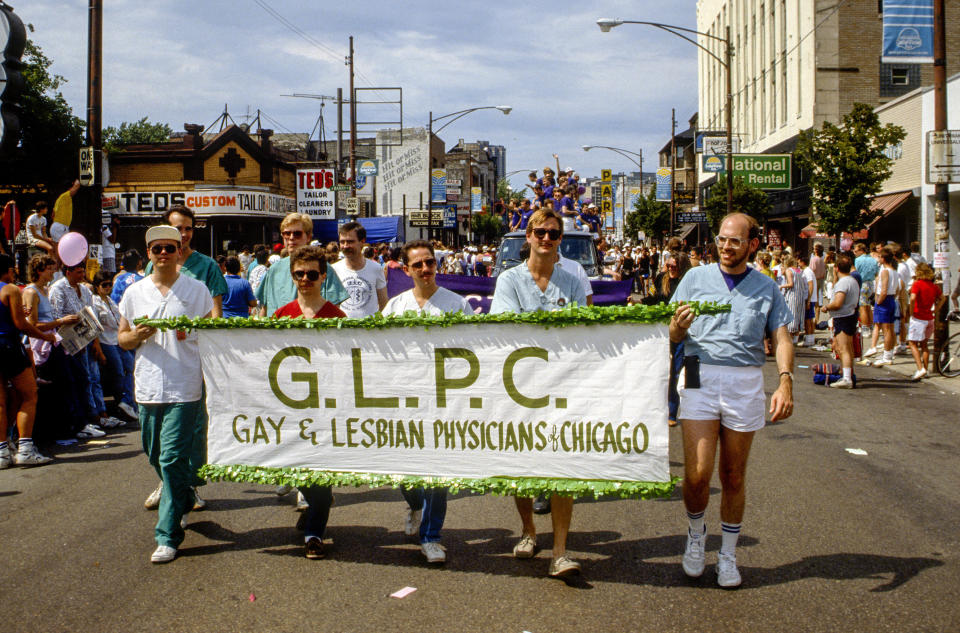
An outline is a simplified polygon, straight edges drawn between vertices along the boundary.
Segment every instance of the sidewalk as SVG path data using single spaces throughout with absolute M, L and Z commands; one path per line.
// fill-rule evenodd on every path
M 911 353 L 907 351 L 906 353 L 895 355 L 893 364 L 873 369 L 882 372 L 890 378 L 887 379 L 900 381 L 904 380 L 909 381 L 917 368 Z M 952 378 L 945 378 L 932 369 L 932 360 L 933 350 L 931 341 L 931 359 L 929 373 L 921 382 L 928 383 L 938 388 L 941 393 L 956 395 L 960 394 L 960 377 Z M 826 331 L 817 329 L 814 348 L 804 347 L 796 349 L 815 353 L 823 357 L 822 362 L 838 362 L 829 348 L 830 340 Z M 854 372 L 857 373 L 863 366 L 860 360 L 854 360 Z M 879 357 L 879 354 L 869 357 L 871 361 Z M 824 350 L 816 349 L 816 345 L 828 348 Z M 865 341 L 865 350 L 869 345 L 869 341 Z

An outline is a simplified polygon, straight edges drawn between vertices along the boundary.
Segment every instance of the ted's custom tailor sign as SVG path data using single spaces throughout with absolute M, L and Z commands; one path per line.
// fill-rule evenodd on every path
M 668 327 L 664 324 L 615 323 L 598 326 L 550 327 L 524 323 L 457 324 L 446 327 L 283 329 L 200 329 L 199 334 L 209 415 L 208 462 L 213 467 L 307 468 L 338 473 L 369 473 L 406 477 L 435 477 L 481 481 L 530 478 L 614 482 L 612 489 L 633 482 L 670 482 L 666 396 L 669 371 Z

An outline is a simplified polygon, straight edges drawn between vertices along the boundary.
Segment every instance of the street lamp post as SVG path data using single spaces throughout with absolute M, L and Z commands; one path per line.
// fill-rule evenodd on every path
M 732 212 L 733 191 L 732 132 L 732 70 L 731 66 L 732 50 L 729 25 L 725 30 L 725 38 L 687 28 L 678 26 L 646 21 L 638 21 L 607 18 L 601 18 L 596 21 L 601 31 L 608 32 L 613 28 L 622 24 L 640 24 L 656 27 L 683 39 L 695 45 L 720 64 L 726 70 L 726 131 L 727 141 L 726 162 L 727 184 L 727 214 Z M 726 47 L 723 60 L 698 42 L 683 33 L 692 34 L 723 42 Z M 675 156 L 670 159 L 675 161 Z
M 427 211 L 428 225 L 428 233 L 433 237 L 432 190 L 432 167 L 431 163 L 432 153 L 433 122 L 450 119 L 435 131 L 438 133 L 450 124 L 466 115 L 479 110 L 490 109 L 495 109 L 501 111 L 504 115 L 508 115 L 512 110 L 511 106 L 500 105 L 498 106 L 483 106 L 466 109 L 437 117 L 434 117 L 432 111 L 429 112 L 428 132 L 427 141 L 427 179 L 426 202 L 425 206 Z M 471 210 L 472 212 L 472 201 L 468 198 Z M 441 232 L 443 223 L 441 219 L 440 228 Z
M 642 165 L 643 161 L 642 148 L 640 152 L 634 152 L 621 148 L 608 146 L 592 145 L 585 145 L 581 147 L 585 152 L 595 148 L 600 148 L 609 150 L 617 153 L 628 159 L 639 168 L 640 176 L 640 183 L 641 197 L 643 194 L 643 169 Z M 620 182 L 621 198 L 621 202 L 625 219 L 627 213 L 625 185 L 625 175 L 621 174 Z M 638 156 L 639 162 L 631 157 L 631 156 Z

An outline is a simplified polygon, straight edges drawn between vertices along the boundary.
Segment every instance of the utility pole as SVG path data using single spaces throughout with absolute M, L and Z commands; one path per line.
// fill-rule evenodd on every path
M 356 117 L 354 83 L 354 57 L 353 36 L 349 36 L 349 78 L 350 102 L 350 137 L 349 160 L 350 184 L 351 197 L 356 197 L 355 157 Z
M 337 128 L 336 151 L 336 171 L 342 175 L 343 171 L 342 133 L 343 121 L 343 107 L 342 88 L 337 88 Z
M 934 129 L 938 131 L 947 131 L 946 53 L 944 0 L 934 0 L 934 65 L 933 69 L 934 81 Z M 949 183 L 937 183 L 935 187 L 934 214 L 934 266 L 941 274 L 944 296 L 949 296 L 951 289 L 949 259 L 949 216 L 950 212 L 949 195 Z M 940 353 L 946 341 L 948 333 L 947 322 L 937 314 L 935 318 L 934 354 L 935 364 L 939 365 Z M 947 312 L 949 301 L 943 305 L 942 313 Z
M 99 244 L 101 240 L 101 196 L 103 184 L 102 179 L 102 33 L 102 0 L 89 0 L 88 17 L 88 72 L 87 95 L 87 123 L 86 138 L 87 144 L 93 148 L 94 180 L 86 197 L 87 204 L 78 224 L 90 244 Z
M 733 213 L 733 159 L 732 130 L 732 101 L 733 97 L 732 86 L 732 47 L 730 35 L 730 27 L 727 25 L 725 35 L 725 60 L 726 82 L 726 136 L 727 146 L 726 151 L 727 209 L 727 214 Z M 698 238 L 700 237 L 698 224 Z
M 671 183 L 670 186 L 670 236 L 672 237 L 674 230 L 675 204 L 675 129 L 676 125 L 675 114 L 675 109 L 671 109 L 671 133 L 670 156 Z

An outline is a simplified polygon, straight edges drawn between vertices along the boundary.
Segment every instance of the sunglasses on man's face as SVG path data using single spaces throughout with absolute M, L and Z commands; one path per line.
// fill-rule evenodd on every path
M 434 268 L 437 264 L 437 260 L 433 258 L 430 258 L 412 263 L 408 265 L 415 269 L 419 270 L 425 267 L 430 268 Z
M 532 232 L 538 239 L 542 239 L 546 236 L 548 236 L 550 240 L 558 240 L 561 236 L 561 231 L 558 229 L 553 229 L 535 228 Z
M 298 239 L 304 236 L 304 232 L 301 230 L 291 230 L 287 231 L 282 231 L 281 233 L 284 238 Z
M 165 245 L 155 245 L 151 247 L 151 253 L 155 255 L 159 255 L 162 253 L 172 254 L 176 252 L 178 247 L 172 244 L 167 244 Z
M 292 271 L 293 277 L 297 280 L 303 280 L 305 276 L 309 281 L 317 281 L 321 275 L 320 271 L 316 270 L 296 270 Z

